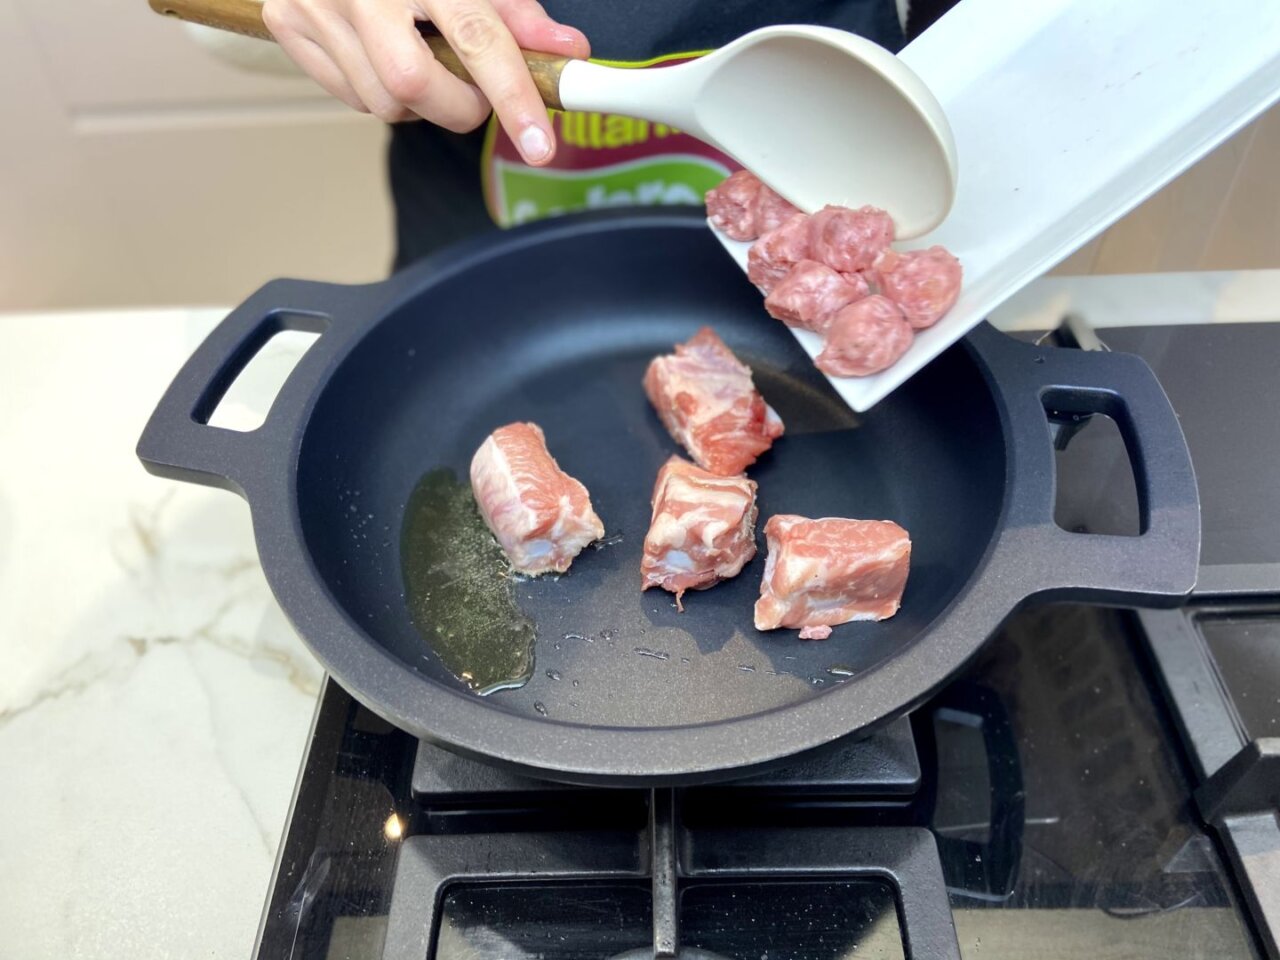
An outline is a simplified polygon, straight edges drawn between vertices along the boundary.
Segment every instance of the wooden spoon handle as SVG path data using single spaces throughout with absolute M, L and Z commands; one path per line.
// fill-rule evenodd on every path
M 148 0 L 152 9 L 160 14 L 207 26 L 269 41 L 275 41 L 262 19 L 262 3 L 257 0 Z M 522 54 L 541 97 L 548 108 L 563 109 L 559 91 L 560 74 L 569 60 L 551 54 L 521 50 Z M 436 59 L 453 75 L 468 83 L 475 83 L 464 64 L 445 40 L 428 24 L 419 22 L 419 29 Z

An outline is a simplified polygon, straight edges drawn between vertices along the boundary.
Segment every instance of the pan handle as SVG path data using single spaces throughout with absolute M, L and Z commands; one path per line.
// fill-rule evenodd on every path
M 276 280 L 264 286 L 231 313 L 205 339 L 176 375 L 150 418 L 137 445 L 137 454 L 147 471 L 158 476 L 231 490 L 247 498 L 250 487 L 278 472 L 279 460 L 308 406 L 314 387 L 346 344 L 355 328 L 349 317 L 356 299 L 367 299 L 366 287 L 343 286 L 292 280 Z M 208 420 L 231 385 L 258 351 L 277 333 L 288 329 L 320 334 L 300 360 L 277 395 L 263 424 L 252 431 L 239 431 L 208 425 Z
M 1126 354 L 1037 346 L 1017 341 L 984 324 L 970 335 L 970 345 L 984 361 L 996 395 L 1006 412 L 1009 506 L 999 547 L 1007 577 L 1027 587 L 1023 594 L 1113 604 L 1175 605 L 1194 588 L 1198 571 L 1201 529 L 1198 491 L 1190 454 L 1176 413 L 1151 368 L 1139 357 Z M 1105 414 L 1115 421 L 1124 439 L 1138 492 L 1141 532 L 1136 536 L 1081 534 L 1064 531 L 1055 522 L 1056 473 L 1048 410 L 1063 414 Z

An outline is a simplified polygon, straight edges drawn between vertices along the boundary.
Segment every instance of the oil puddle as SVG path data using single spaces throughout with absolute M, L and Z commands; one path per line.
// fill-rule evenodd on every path
M 402 529 L 402 575 L 411 621 L 445 666 L 480 695 L 523 686 L 533 674 L 536 625 L 518 609 L 507 560 L 480 515 L 469 485 L 458 481 L 452 470 L 442 468 L 424 475 L 410 496 Z

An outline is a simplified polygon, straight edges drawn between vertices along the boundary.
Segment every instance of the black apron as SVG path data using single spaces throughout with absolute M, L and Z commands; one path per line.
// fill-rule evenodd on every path
M 577 209 L 605 206 L 701 203 L 704 191 L 738 167 L 732 160 L 676 130 L 624 117 L 554 112 L 552 118 L 559 144 L 552 171 L 525 166 L 495 120 L 473 133 L 456 135 L 421 121 L 393 125 L 388 158 L 390 185 L 395 208 L 397 269 L 455 241 L 480 232 Z M 631 4 L 596 0 L 548 0 L 543 4 L 558 21 L 576 26 L 590 38 L 594 59 L 630 66 L 669 64 L 714 49 L 753 29 L 779 23 L 805 23 L 832 26 L 864 36 L 895 52 L 906 42 L 893 0 L 632 0 Z M 913 0 L 909 28 L 936 17 L 948 0 Z

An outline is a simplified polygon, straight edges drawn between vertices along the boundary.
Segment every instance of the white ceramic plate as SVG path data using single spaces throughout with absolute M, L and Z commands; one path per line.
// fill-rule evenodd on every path
M 941 228 L 900 246 L 907 249 L 943 244 L 963 262 L 966 283 L 958 303 L 935 327 L 919 333 L 907 354 L 887 371 L 865 378 L 832 378 L 833 385 L 854 410 L 866 411 L 956 341 L 1011 295 L 1092 238 L 1280 98 L 1280 3 L 1275 0 L 1228 0 L 1216 5 L 1158 0 L 965 0 L 900 53 L 942 103 L 954 134 L 960 170 L 955 206 Z M 719 237 L 745 271 L 747 245 Z M 821 350 L 818 336 L 799 330 L 797 337 L 811 356 Z

